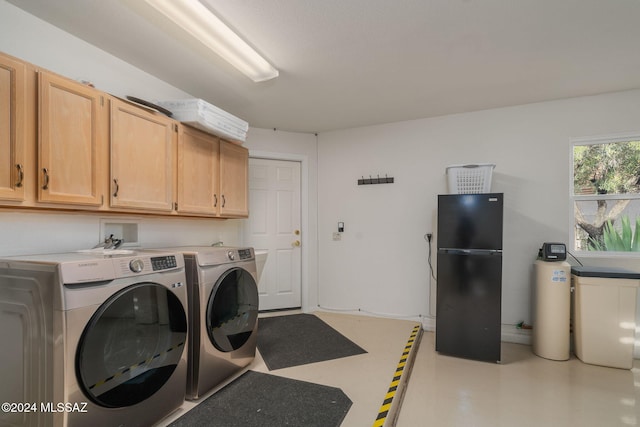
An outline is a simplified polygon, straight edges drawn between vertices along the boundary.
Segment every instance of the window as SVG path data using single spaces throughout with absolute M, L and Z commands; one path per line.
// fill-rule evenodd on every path
M 640 255 L 640 135 L 629 137 L 574 141 L 572 147 L 572 175 L 571 196 L 573 203 L 573 231 L 574 251 L 589 251 L 627 253 L 634 252 Z

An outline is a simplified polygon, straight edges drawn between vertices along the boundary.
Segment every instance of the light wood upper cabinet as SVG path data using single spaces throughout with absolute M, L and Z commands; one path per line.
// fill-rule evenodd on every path
M 220 142 L 218 138 L 187 126 L 181 125 L 178 140 L 178 163 L 177 167 L 178 175 L 177 179 L 178 189 L 177 199 L 178 203 L 177 209 L 178 213 L 200 214 L 211 216 L 217 215 L 220 205 L 219 182 L 219 150 Z
M 191 127 L 183 125 L 159 113 L 112 96 L 88 86 L 48 71 L 0 52 L 0 208 L 63 209 L 228 218 L 248 217 L 248 149 Z
M 111 166 L 111 204 L 111 208 L 120 208 L 169 213 L 173 211 L 174 199 L 174 169 L 177 131 L 175 122 L 162 114 L 151 112 L 118 99 L 111 99 L 111 139 L 110 144 Z
M 25 140 L 27 132 L 26 126 L 27 112 L 27 64 L 0 53 L 0 200 L 23 201 L 25 197 L 25 170 L 26 166 L 25 161 Z
M 233 218 L 248 217 L 248 149 L 220 139 L 217 137 L 181 124 L 178 145 L 178 213 L 193 214 Z
M 220 208 L 220 216 L 227 217 L 248 217 L 248 150 L 241 146 L 231 143 L 225 141 L 221 141 L 220 148 L 220 193 L 221 197 Z
M 90 87 L 42 70 L 39 74 L 38 88 L 39 112 L 38 177 L 38 187 L 37 198 L 39 202 L 78 205 L 100 206 L 102 202 L 103 174 L 104 173 L 102 151 L 106 134 L 104 127 L 106 119 L 105 112 L 105 97 L 102 93 Z

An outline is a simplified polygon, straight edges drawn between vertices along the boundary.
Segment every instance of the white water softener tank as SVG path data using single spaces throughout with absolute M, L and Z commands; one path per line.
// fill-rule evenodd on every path
M 536 260 L 534 267 L 534 287 L 533 328 L 532 333 L 534 354 L 547 359 L 556 360 L 568 360 L 570 356 L 570 322 L 571 300 L 571 265 L 564 261 L 550 261 Z

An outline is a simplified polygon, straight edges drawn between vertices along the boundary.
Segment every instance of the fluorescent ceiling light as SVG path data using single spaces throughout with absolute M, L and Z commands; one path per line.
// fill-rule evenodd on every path
M 228 27 L 205 6 L 197 0 L 146 0 L 147 3 L 163 14 L 254 81 L 258 82 L 268 80 L 278 76 L 279 72 L 252 48 Z

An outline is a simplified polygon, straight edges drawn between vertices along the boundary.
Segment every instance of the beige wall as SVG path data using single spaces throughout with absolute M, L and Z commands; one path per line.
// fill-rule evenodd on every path
M 503 323 L 530 322 L 531 269 L 541 243 L 548 241 L 568 242 L 572 211 L 569 195 L 571 139 L 589 136 L 640 132 L 640 90 L 491 110 L 324 133 L 319 136 L 319 263 L 320 306 L 410 316 L 435 314 L 427 264 L 427 245 L 422 236 L 428 232 L 436 233 L 437 194 L 447 192 L 445 169 L 450 164 L 495 163 L 492 191 L 505 193 L 504 234 Z M 378 174 L 394 176 L 395 184 L 356 186 L 358 177 Z M 582 260 L 588 264 L 617 264 L 637 268 L 637 260 L 599 260 L 591 258 Z M 345 232 L 340 243 L 330 238 L 338 221 L 345 221 Z

